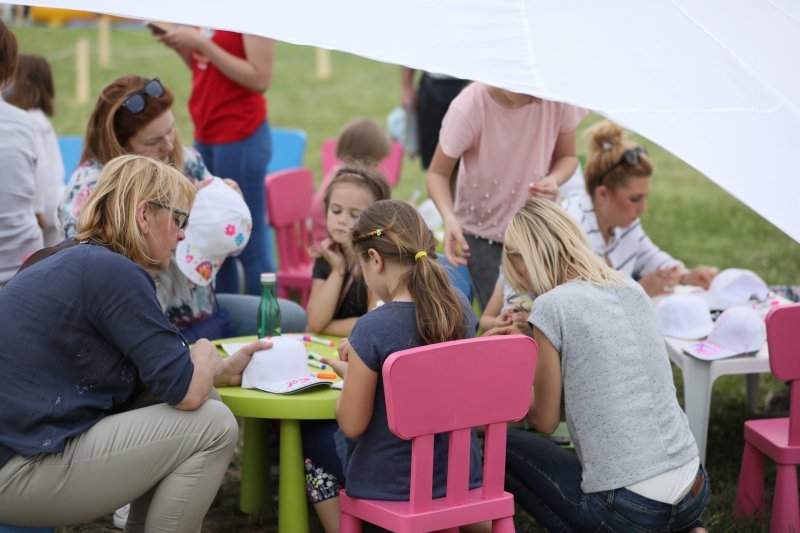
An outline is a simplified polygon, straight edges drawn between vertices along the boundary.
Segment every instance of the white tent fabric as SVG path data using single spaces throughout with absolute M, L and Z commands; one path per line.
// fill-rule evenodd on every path
M 363 0 L 283 0 L 279 1 L 137 0 L 36 0 L 35 5 L 69 8 L 240 31 L 271 37 L 288 42 L 344 51 L 374 59 L 481 81 L 512 90 L 577 104 L 597 111 L 656 142 L 720 185 L 800 243 L 800 218 L 795 212 L 800 194 L 800 178 L 793 176 L 795 149 L 800 138 L 800 71 L 791 58 L 800 57 L 800 3 L 793 0 L 614 0 L 599 2 L 592 0 L 411 0 L 393 3 Z

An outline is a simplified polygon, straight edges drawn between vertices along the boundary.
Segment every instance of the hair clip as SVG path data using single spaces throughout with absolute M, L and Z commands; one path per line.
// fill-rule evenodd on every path
M 601 146 L 601 147 L 603 151 L 607 151 L 611 149 L 613 146 L 612 144 L 606 141 L 604 141 Z
M 359 242 L 370 238 L 374 236 L 383 236 L 383 230 L 379 228 L 369 232 L 361 234 L 353 238 L 354 242 Z

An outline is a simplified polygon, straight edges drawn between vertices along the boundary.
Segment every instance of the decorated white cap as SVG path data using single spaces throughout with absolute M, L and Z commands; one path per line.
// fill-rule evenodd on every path
M 656 305 L 656 312 L 659 322 L 659 327 L 664 335 L 686 340 L 699 339 L 705 337 L 711 332 L 713 325 L 709 308 L 705 300 L 696 294 L 673 294 L 660 300 Z
M 272 348 L 255 352 L 242 375 L 242 388 L 251 389 L 257 389 L 268 392 L 286 394 L 296 392 L 317 385 L 330 385 L 334 381 L 329 379 L 321 379 L 311 375 L 308 365 L 308 353 L 302 340 L 288 336 L 277 336 L 269 339 L 273 344 Z
M 703 360 L 715 360 L 745 354 L 754 353 L 761 349 L 766 339 L 766 327 L 763 319 L 750 307 L 741 306 L 731 308 L 723 312 L 717 319 L 707 339 L 691 345 L 683 350 L 688 354 Z
M 175 260 L 179 268 L 190 280 L 198 285 L 207 286 L 213 281 L 222 263 L 226 257 L 240 253 L 249 240 L 252 229 L 252 218 L 244 199 L 221 179 L 213 178 L 210 183 L 198 191 L 191 213 L 184 240 L 177 244 Z
M 769 293 L 769 289 L 765 282 L 756 274 L 749 270 L 732 268 L 720 272 L 713 280 L 705 296 L 711 310 L 723 310 L 733 307 L 751 304 L 755 301 L 760 302 L 766 300 Z

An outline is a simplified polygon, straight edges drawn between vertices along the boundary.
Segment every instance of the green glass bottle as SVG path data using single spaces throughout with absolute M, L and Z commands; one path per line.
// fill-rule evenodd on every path
M 262 273 L 260 277 L 261 285 L 261 297 L 258 310 L 257 325 L 258 338 L 277 336 L 281 335 L 281 319 L 280 308 L 276 296 L 276 273 Z

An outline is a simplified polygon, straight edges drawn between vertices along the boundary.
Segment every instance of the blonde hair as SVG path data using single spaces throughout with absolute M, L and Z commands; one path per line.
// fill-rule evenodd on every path
M 504 274 L 513 288 L 521 292 L 529 292 L 536 296 L 543 294 L 568 281 L 579 280 L 604 285 L 625 283 L 625 277 L 605 264 L 591 249 L 584 232 L 577 222 L 562 208 L 550 200 L 534 198 L 529 200 L 513 217 L 505 232 L 503 263 Z M 528 279 L 521 275 L 514 267 L 508 255 L 520 255 L 528 272 Z
M 638 147 L 637 143 L 625 139 L 623 128 L 614 122 L 603 120 L 586 130 L 585 135 L 588 144 L 589 158 L 584 174 L 586 189 L 590 197 L 594 198 L 594 192 L 601 184 L 611 190 L 615 190 L 626 185 L 629 179 L 639 177 L 650 177 L 653 172 L 653 165 L 646 153 L 641 153 L 635 165 L 619 164 L 623 157 L 623 152 Z
M 123 155 L 108 162 L 104 167 L 92 192 L 83 208 L 77 224 L 76 241 L 89 240 L 102 244 L 147 269 L 152 269 L 157 263 L 150 255 L 148 245 L 137 223 L 137 210 L 141 202 L 174 207 L 184 202 L 190 207 L 194 201 L 196 189 L 189 179 L 176 169 L 152 158 L 136 155 Z
M 415 303 L 417 331 L 423 343 L 428 344 L 464 338 L 464 311 L 443 267 L 437 260 L 436 250 L 437 240 L 414 207 L 406 202 L 395 200 L 383 200 L 377 202 L 362 212 L 351 233 L 352 257 L 367 260 L 369 249 L 373 249 L 386 261 L 396 262 L 410 266 L 400 279 L 400 286 L 406 287 Z
M 343 127 L 337 139 L 336 150 L 336 158 L 347 163 L 357 161 L 370 166 L 376 165 L 389 155 L 391 148 L 391 142 L 387 134 L 373 120 L 366 118 L 359 118 L 351 121 Z

